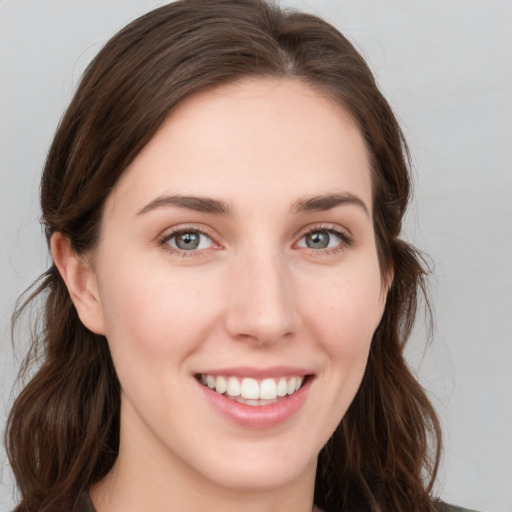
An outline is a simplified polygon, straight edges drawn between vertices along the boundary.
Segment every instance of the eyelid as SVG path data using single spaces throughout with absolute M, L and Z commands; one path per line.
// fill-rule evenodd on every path
M 163 247 L 167 251 L 173 254 L 176 254 L 182 256 L 193 256 L 206 251 L 209 249 L 218 249 L 222 246 L 217 242 L 216 237 L 210 230 L 202 226 L 198 227 L 197 225 L 184 224 L 182 225 L 175 226 L 169 230 L 167 230 L 161 235 L 157 239 L 159 245 Z M 182 233 L 186 233 L 189 232 L 196 232 L 209 238 L 212 243 L 212 247 L 192 250 L 181 250 L 178 248 L 173 247 L 167 242 L 172 238 Z
M 353 245 L 353 237 L 347 229 L 338 225 L 330 224 L 314 224 L 316 225 L 311 225 L 304 228 L 298 233 L 296 244 L 306 236 L 316 232 L 325 232 L 333 234 L 339 238 L 341 242 L 338 246 L 329 248 L 319 249 L 314 249 L 301 246 L 301 249 L 309 250 L 315 253 L 322 253 L 337 252 Z
M 208 227 L 189 224 L 182 224 L 173 227 L 165 231 L 157 238 L 158 244 L 171 253 L 183 256 L 193 256 L 199 253 L 203 253 L 211 249 L 221 249 L 222 245 L 217 241 L 218 236 L 211 231 Z M 342 241 L 335 247 L 320 249 L 314 249 L 306 247 L 300 247 L 300 249 L 307 250 L 317 254 L 325 254 L 334 253 L 347 248 L 353 245 L 353 238 L 349 230 L 336 224 L 323 223 L 306 226 L 299 231 L 295 237 L 297 241 L 292 245 L 296 246 L 300 240 L 309 234 L 321 231 L 327 232 L 333 234 Z M 167 242 L 173 237 L 185 232 L 197 232 L 209 238 L 212 243 L 212 247 L 192 250 L 182 250 L 171 246 Z

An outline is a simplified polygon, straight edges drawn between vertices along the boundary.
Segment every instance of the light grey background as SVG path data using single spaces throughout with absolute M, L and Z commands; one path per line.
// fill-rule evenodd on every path
M 431 395 L 441 417 L 445 433 L 445 455 L 437 490 L 446 500 L 487 512 L 512 512 L 512 202 L 512 2 L 508 0 L 322 0 L 290 0 L 282 3 L 320 14 L 341 29 L 366 55 L 383 89 L 402 122 L 412 150 L 416 180 L 416 200 L 407 219 L 407 236 L 432 257 L 436 264 L 432 287 L 438 325 L 432 345 L 425 350 L 423 331 L 418 328 L 409 350 L 412 365 Z M 106 40 L 131 19 L 165 2 L 149 0 L 0 0 L 0 349 L 0 422 L 4 427 L 16 366 L 9 342 L 9 318 L 16 296 L 45 268 L 47 258 L 38 220 L 38 178 L 55 127 L 78 81 L 81 71 Z M 13 483 L 2 451 L 2 484 L 0 488 L 0 510 L 12 507 Z

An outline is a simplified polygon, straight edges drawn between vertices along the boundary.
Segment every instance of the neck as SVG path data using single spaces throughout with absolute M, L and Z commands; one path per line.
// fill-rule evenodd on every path
M 121 462 L 117 464 L 106 477 L 91 488 L 90 493 L 96 512 L 137 512 L 141 510 L 150 510 L 154 512 L 167 512 L 171 510 L 189 511 L 206 510 L 213 512 L 283 512 L 320 512 L 313 504 L 314 479 L 312 485 L 299 488 L 294 485 L 273 489 L 258 490 L 250 489 L 228 489 L 210 484 L 198 485 L 197 479 L 191 480 L 185 472 L 178 478 L 174 475 L 168 479 L 161 475 L 156 478 L 146 478 L 137 471 L 128 471 L 121 467 Z
M 137 512 L 141 510 L 150 510 L 154 512 L 167 512 L 171 510 L 190 511 L 207 510 L 211 512 L 296 512 L 312 512 L 313 508 L 313 498 L 316 469 L 316 460 L 311 461 L 298 476 L 288 479 L 281 477 L 277 485 L 258 486 L 258 481 L 230 481 L 223 478 L 212 479 L 207 477 L 199 471 L 174 455 L 155 439 L 150 436 L 134 436 L 134 432 L 129 431 L 130 427 L 126 426 L 121 432 L 119 455 L 114 466 L 104 479 L 92 486 L 90 493 L 96 512 Z

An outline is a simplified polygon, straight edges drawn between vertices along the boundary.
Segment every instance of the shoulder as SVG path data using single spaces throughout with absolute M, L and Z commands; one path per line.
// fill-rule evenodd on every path
M 441 501 L 436 501 L 435 504 L 437 512 L 477 512 L 477 511 L 453 505 L 448 504 Z M 324 511 L 316 507 L 315 507 L 313 512 L 324 512 Z
M 94 507 L 89 497 L 88 492 L 82 491 L 78 496 L 76 502 L 75 502 L 71 512 L 95 512 Z
M 438 502 L 437 504 L 437 508 L 438 512 L 477 512 L 477 511 L 453 505 L 448 504 L 443 502 Z

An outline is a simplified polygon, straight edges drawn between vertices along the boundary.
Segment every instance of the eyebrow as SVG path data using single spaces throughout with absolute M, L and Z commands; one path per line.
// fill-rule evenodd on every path
M 364 201 L 352 193 L 344 192 L 342 193 L 329 193 L 300 199 L 295 202 L 292 209 L 295 213 L 299 213 L 313 211 L 324 211 L 346 204 L 358 206 L 365 212 L 368 217 L 370 216 L 368 208 Z
M 211 198 L 195 196 L 175 195 L 157 197 L 137 212 L 137 215 L 141 215 L 159 208 L 168 207 L 175 207 L 188 209 L 204 213 L 226 216 L 233 215 L 233 208 L 227 203 L 221 200 Z M 325 211 L 339 206 L 348 204 L 360 207 L 366 214 L 369 218 L 369 210 L 364 201 L 352 193 L 344 192 L 342 193 L 328 193 L 299 199 L 293 203 L 291 211 L 295 213 L 300 213 L 314 211 Z
M 160 196 L 153 200 L 141 209 L 136 215 L 141 215 L 153 210 L 164 207 L 175 207 L 188 209 L 200 212 L 226 216 L 232 214 L 233 210 L 229 204 L 223 201 L 211 198 L 193 196 L 175 195 L 171 195 L 167 196 Z

